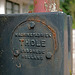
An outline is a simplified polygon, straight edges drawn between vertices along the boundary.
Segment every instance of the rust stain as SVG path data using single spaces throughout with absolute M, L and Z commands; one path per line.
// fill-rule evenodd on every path
M 21 39 L 19 40 L 21 43 L 22 49 L 24 49 L 24 42 L 23 44 L 24 40 L 25 39 Z
M 41 20 L 36 18 L 36 19 L 31 18 L 26 21 L 33 21 L 40 22 L 44 25 L 47 26 L 48 29 L 52 32 L 54 41 L 54 47 L 55 47 L 52 57 L 54 55 L 57 48 L 57 42 L 56 35 L 56 31 L 51 27 L 44 22 L 46 21 L 41 21 Z
M 57 47 L 57 37 L 56 39 L 57 35 L 56 37 L 56 31 L 50 26 L 46 24 L 45 20 L 40 21 L 42 20 L 38 17 L 33 17 L 35 18 L 32 17 L 30 18 L 29 18 L 25 21 L 21 23 L 21 24 L 25 22 L 33 21 L 41 23 L 45 26 L 52 32 L 54 43 L 54 51 L 52 57 L 53 57 L 56 51 Z M 24 42 L 23 44 L 24 40 L 19 41 L 21 42 L 22 48 L 23 50 L 24 48 Z M 13 34 L 16 29 L 19 25 L 18 25 L 15 29 L 12 34 Z M 11 38 L 12 40 L 12 37 Z M 11 42 L 12 44 L 12 41 Z
M 21 64 L 19 62 L 18 66 L 16 63 L 16 67 L 21 68 Z

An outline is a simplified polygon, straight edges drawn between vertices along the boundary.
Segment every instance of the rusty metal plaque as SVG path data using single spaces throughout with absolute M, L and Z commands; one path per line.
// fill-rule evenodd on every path
M 30 67 L 34 67 L 32 68 L 39 67 L 37 68 L 42 67 L 49 64 L 46 64 L 47 61 L 50 61 L 55 53 L 55 52 L 57 49 L 57 45 L 56 32 L 53 28 L 47 25 L 40 20 L 36 20 L 38 19 L 34 20 L 30 19 L 18 25 L 14 30 L 12 34 L 11 40 L 11 44 L 12 50 L 14 57 L 18 60 L 16 60 L 19 64 L 18 66 L 16 63 L 17 68 L 18 67 L 20 66 L 20 68 L 22 64 L 24 68 L 26 66 L 29 68 Z M 29 66 L 28 65 L 29 63 Z

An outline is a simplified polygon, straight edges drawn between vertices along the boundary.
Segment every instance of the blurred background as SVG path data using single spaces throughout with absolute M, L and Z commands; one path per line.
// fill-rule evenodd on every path
M 32 10 L 32 12 L 34 7 L 33 4 L 33 0 L 0 0 L 0 14 L 10 14 L 23 13 L 28 13 L 28 11 Z M 75 29 L 75 0 L 60 0 L 60 7 L 63 11 L 64 12 L 69 15 L 72 15 L 73 19 L 73 24 L 72 28 Z
M 30 10 L 34 9 L 33 8 L 33 0 L 0 0 L 0 14 L 9 14 L 22 13 L 26 13 Z M 31 8 L 32 8 L 33 9 L 31 9 Z
M 64 0 L 60 1 L 60 7 L 67 15 L 71 15 L 73 19 L 73 24 L 72 28 L 75 29 L 75 0 Z

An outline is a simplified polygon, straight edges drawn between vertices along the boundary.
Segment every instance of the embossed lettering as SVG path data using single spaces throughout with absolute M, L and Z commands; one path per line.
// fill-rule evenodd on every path
M 36 46 L 39 47 L 41 46 L 40 41 L 36 40 Z
M 24 34 L 28 37 L 30 36 L 29 33 Z
M 28 49 L 24 49 L 20 52 L 23 53 L 31 53 L 40 54 L 44 54 L 45 52 L 45 50 L 41 50 L 35 49 L 30 49 L 26 48 Z
M 26 50 L 24 49 L 20 52 L 22 53 L 26 53 Z
M 26 49 L 26 52 L 29 53 L 29 49 Z
M 37 60 L 43 60 L 43 57 L 39 55 L 24 55 L 20 56 L 24 59 L 25 58 L 26 59 Z
M 32 40 L 26 39 L 25 42 L 25 46 L 32 46 L 41 47 L 45 47 L 46 45 L 46 40 L 39 40 L 35 39 L 37 40 L 31 39 Z
M 43 40 L 41 42 L 41 46 L 44 47 L 46 46 L 45 42 L 47 41 Z
M 31 46 L 35 46 L 35 40 L 33 38 L 30 42 Z
M 30 33 L 30 37 L 33 37 L 33 33 Z
M 37 38 L 42 37 L 47 38 L 51 38 L 51 33 L 43 33 L 45 34 L 41 33 L 15 33 L 15 37 L 39 37 Z
M 25 42 L 25 46 L 29 46 L 30 44 L 30 43 L 29 39 L 26 39 Z

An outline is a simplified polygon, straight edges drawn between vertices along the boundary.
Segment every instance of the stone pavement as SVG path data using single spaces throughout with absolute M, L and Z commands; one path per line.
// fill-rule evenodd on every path
M 73 75 L 75 75 L 75 30 L 73 30 Z

